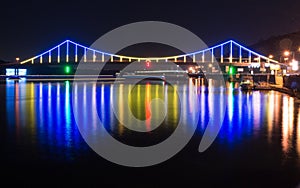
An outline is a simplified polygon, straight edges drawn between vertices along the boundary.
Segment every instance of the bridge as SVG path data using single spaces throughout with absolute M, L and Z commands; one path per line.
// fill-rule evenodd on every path
M 88 70 L 81 74 L 90 75 L 99 73 L 93 72 L 95 63 L 106 63 L 100 75 L 114 75 L 124 69 L 130 62 L 141 62 L 141 69 L 148 71 L 147 62 L 153 62 L 153 71 L 156 67 L 156 62 L 166 70 L 175 71 L 179 66 L 184 70 L 193 70 L 192 75 L 196 72 L 195 76 L 197 76 L 199 71 L 194 70 L 199 69 L 207 73 L 217 73 L 221 70 L 223 74 L 240 75 L 252 73 L 259 77 L 259 75 L 276 75 L 281 72 L 282 74 L 287 69 L 287 65 L 252 50 L 244 46 L 233 40 L 229 40 L 217 45 L 189 53 L 163 57 L 148 57 L 128 56 L 106 52 L 99 49 L 94 49 L 75 42 L 70 40 L 66 40 L 56 46 L 35 56 L 25 60 L 20 61 L 17 67 L 13 67 L 10 71 L 15 71 L 14 75 L 19 75 L 19 69 L 28 70 L 26 74 L 33 75 L 45 75 L 49 74 L 66 75 L 71 75 L 76 72 L 79 62 L 86 63 L 85 69 Z M 171 62 L 177 64 L 177 66 L 170 66 L 167 62 Z M 222 69 L 218 69 L 217 66 L 218 66 Z
M 114 54 L 91 48 L 77 43 L 70 40 L 65 40 L 65 41 L 50 49 L 38 55 L 28 59 L 21 61 L 20 64 L 33 64 L 40 63 L 38 64 L 49 63 L 72 63 L 85 62 L 98 62 L 102 63 L 107 61 L 112 62 L 127 62 L 129 63 L 135 61 L 142 62 L 140 61 L 163 62 L 180 62 L 185 63 L 189 62 L 198 63 L 212 63 L 216 62 L 223 63 L 236 63 L 242 66 L 248 66 L 252 63 L 256 63 L 260 64 L 262 63 L 277 65 L 284 65 L 275 60 L 265 56 L 247 48 L 232 40 L 227 41 L 223 43 L 204 49 L 186 54 L 177 55 L 164 57 L 134 57 Z

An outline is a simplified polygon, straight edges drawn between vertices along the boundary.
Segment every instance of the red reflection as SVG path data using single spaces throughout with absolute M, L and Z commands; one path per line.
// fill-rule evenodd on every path
M 150 90 L 151 91 L 150 85 L 148 82 L 146 85 L 146 90 L 145 105 L 146 121 L 145 119 L 146 123 L 146 126 L 148 131 L 152 130 L 151 129 L 150 127 L 151 125 L 151 108 L 150 104 L 151 100 L 151 94 Z

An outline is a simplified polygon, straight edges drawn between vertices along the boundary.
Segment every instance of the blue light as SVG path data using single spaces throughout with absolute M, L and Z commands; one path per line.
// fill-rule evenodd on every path
M 60 46 L 66 43 L 67 47 L 67 60 L 68 62 L 69 52 L 69 43 L 75 45 L 75 62 L 77 62 L 78 49 L 78 45 L 79 47 L 84 49 L 85 56 L 86 58 L 86 50 L 90 50 L 95 52 L 93 53 L 97 53 L 111 57 L 113 56 L 117 58 L 130 59 L 138 59 L 142 60 L 145 58 L 137 57 L 121 56 L 101 51 L 87 47 L 69 40 L 66 40 L 58 45 L 43 53 L 39 55 L 26 60 L 20 62 L 21 64 L 26 63 L 32 61 L 37 58 L 41 58 L 45 54 L 49 53 L 49 63 L 51 63 L 51 51 L 56 49 L 58 47 L 58 51 Z M 182 58 L 186 56 L 191 56 L 202 53 L 203 54 L 206 52 L 210 51 L 213 53 L 214 49 L 220 47 L 221 49 L 221 57 L 223 57 L 224 53 L 223 46 L 229 44 L 230 44 L 230 60 L 232 60 L 233 52 L 233 45 L 239 46 L 240 50 L 240 57 L 242 57 L 242 53 L 241 50 L 244 50 L 249 52 L 249 54 L 253 54 L 253 55 L 261 57 L 263 59 L 267 60 L 271 63 L 281 64 L 279 62 L 262 55 L 259 54 L 243 46 L 232 40 L 227 41 L 209 48 L 190 53 L 185 54 L 176 56 L 172 56 L 171 60 L 172 59 Z M 161 59 L 166 59 L 166 57 L 158 57 Z M 155 57 L 151 57 L 148 59 L 155 59 Z M 60 55 L 60 53 L 57 54 Z
M 224 54 L 223 50 L 224 52 L 223 48 L 223 44 L 221 47 L 221 56 L 222 58 Z
M 243 49 L 239 48 L 239 57 L 242 57 L 242 50 Z
M 76 44 L 75 46 L 75 62 L 77 62 L 78 54 L 78 48 Z
M 68 62 L 69 56 L 69 40 L 67 40 L 67 44 L 65 45 L 67 45 L 66 50 L 66 62 Z
M 57 61 L 59 64 L 60 60 L 60 46 L 57 47 L 58 53 Z
M 233 41 L 231 39 L 230 44 L 230 62 L 232 62 L 232 58 L 233 54 L 232 55 L 233 47 Z
M 51 63 L 51 51 L 49 51 L 49 63 Z

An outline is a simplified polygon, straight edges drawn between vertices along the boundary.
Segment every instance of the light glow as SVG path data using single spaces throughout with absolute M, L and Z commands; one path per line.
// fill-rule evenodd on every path
M 72 71 L 71 70 L 70 66 L 66 66 L 65 69 L 64 69 L 66 74 L 68 74 Z
M 290 54 L 290 52 L 288 51 L 284 51 L 283 55 L 284 53 L 284 56 L 289 56 Z

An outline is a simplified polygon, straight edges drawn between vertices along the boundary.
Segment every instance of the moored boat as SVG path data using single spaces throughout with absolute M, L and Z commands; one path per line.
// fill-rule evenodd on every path
M 254 88 L 254 84 L 252 76 L 244 76 L 242 79 L 242 81 L 240 83 L 241 90 L 252 90 Z

